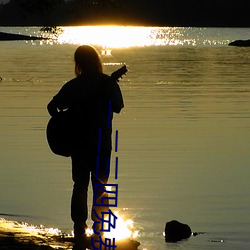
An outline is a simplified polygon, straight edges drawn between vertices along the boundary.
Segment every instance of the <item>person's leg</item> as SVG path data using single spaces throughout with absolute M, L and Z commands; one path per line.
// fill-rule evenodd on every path
M 71 217 L 74 224 L 74 232 L 75 238 L 82 237 L 85 233 L 85 229 L 87 228 L 86 221 L 88 217 L 87 195 L 90 176 L 90 169 L 88 165 L 88 159 L 84 159 L 84 155 L 86 154 L 82 151 L 72 153 L 72 178 L 74 182 L 73 190 L 72 194 L 71 203 Z
M 106 189 L 104 185 L 102 184 L 107 184 L 108 182 L 109 175 L 110 171 L 110 152 L 106 152 L 108 153 L 103 153 L 99 155 L 99 159 L 98 170 L 97 172 L 97 166 L 93 171 L 92 169 L 91 177 L 93 193 L 93 199 L 92 214 L 91 216 L 93 221 L 99 221 L 98 217 L 102 219 L 102 215 L 101 212 L 108 212 L 109 208 L 109 200 L 107 199 L 102 199 L 109 196 L 108 195 L 105 191 Z M 95 202 L 97 204 L 101 204 L 104 206 L 94 206 Z M 95 185 L 96 183 L 98 186 L 97 188 Z M 94 212 L 95 209 L 95 214 Z

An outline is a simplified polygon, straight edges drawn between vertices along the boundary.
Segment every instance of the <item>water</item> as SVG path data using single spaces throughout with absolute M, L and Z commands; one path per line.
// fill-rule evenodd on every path
M 119 132 L 119 147 L 117 153 L 113 152 L 112 172 L 110 183 L 119 183 L 118 209 L 125 217 L 134 221 L 135 228 L 140 231 L 140 249 L 154 250 L 177 249 L 249 249 L 250 245 L 249 235 L 250 227 L 249 215 L 250 203 L 249 193 L 250 137 L 250 48 L 240 48 L 227 46 L 228 42 L 237 39 L 249 39 L 250 29 L 194 28 L 141 28 L 141 34 L 134 38 L 128 34 L 135 34 L 135 30 L 129 27 L 122 32 L 127 32 L 127 47 L 125 41 L 113 44 L 106 38 L 92 41 L 100 52 L 105 47 L 112 49 L 112 56 L 106 55 L 102 56 L 106 73 L 110 73 L 124 63 L 128 65 L 129 71 L 127 75 L 120 83 L 126 106 L 120 115 L 115 116 L 114 126 Z M 45 130 L 49 117 L 46 110 L 46 105 L 64 82 L 74 77 L 73 54 L 78 42 L 84 42 L 85 36 L 80 40 L 75 41 L 64 36 L 60 43 L 32 42 L 0 42 L 0 60 L 2 81 L 0 85 L 0 182 L 0 213 L 12 214 L 4 217 L 59 228 L 65 231 L 70 231 L 72 226 L 70 219 L 70 200 L 72 185 L 71 178 L 70 159 L 53 155 L 48 148 L 45 136 Z M 193 231 L 205 233 L 176 244 L 165 243 L 162 233 L 166 222 L 174 219 L 189 224 Z M 38 34 L 38 27 L 1 27 L 0 31 L 9 31 L 30 34 Z M 119 165 L 118 180 L 115 180 L 114 161 L 115 156 L 119 156 Z

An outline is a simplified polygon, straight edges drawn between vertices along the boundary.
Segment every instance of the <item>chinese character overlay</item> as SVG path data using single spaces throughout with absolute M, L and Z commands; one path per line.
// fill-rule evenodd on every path
M 113 207 L 117 207 L 118 193 L 118 184 L 107 184 L 95 183 L 94 186 L 94 206 L 102 206 L 107 207 L 105 206 Z M 104 195 L 99 201 L 100 203 L 97 202 L 97 197 L 98 189 L 101 189 L 105 194 L 106 192 L 107 196 Z M 111 191 L 106 190 L 106 187 L 110 187 L 115 189 L 114 191 L 110 190 Z M 108 205 L 106 202 L 105 204 L 105 199 L 111 201 L 113 201 L 113 204 L 109 202 Z M 111 195 L 115 196 L 113 197 L 109 197 L 108 194 Z
M 118 193 L 118 184 L 107 184 L 95 183 L 94 188 L 94 195 L 93 206 L 113 207 L 117 207 Z M 93 209 L 94 214 L 99 221 L 95 221 L 93 227 L 94 233 L 99 236 L 101 232 L 110 232 L 111 228 L 115 229 L 116 225 L 116 221 L 118 217 L 114 215 L 112 211 L 109 208 L 108 212 L 101 212 L 101 218 L 97 213 L 95 209 Z M 112 239 L 106 238 L 103 240 L 101 236 L 99 238 L 94 240 L 93 236 L 91 239 L 93 250 L 103 250 L 103 247 L 105 247 L 104 250 L 113 250 L 117 247 L 115 244 L 115 238 Z M 99 156 L 101 152 L 101 128 L 99 128 L 98 145 L 98 149 L 96 169 L 96 178 L 98 181 L 99 169 Z M 111 101 L 109 101 L 108 125 L 108 127 L 111 127 L 112 112 L 111 109 Z M 115 152 L 118 152 L 118 130 L 116 130 L 115 141 Z M 115 179 L 117 179 L 118 171 L 118 157 L 116 157 L 115 170 Z M 106 176 L 109 177 L 109 170 L 110 160 L 111 159 L 107 158 L 107 165 Z M 97 200 L 97 195 L 101 191 L 107 194 L 102 197 L 103 198 Z M 98 248 L 95 243 L 100 246 Z M 110 186 L 110 189 L 105 189 Z M 99 228 L 100 232 L 96 230 Z M 113 192 L 112 190 L 113 187 Z
M 113 213 L 109 208 L 108 212 L 101 212 L 102 216 L 102 218 L 99 217 L 96 212 L 95 209 L 93 210 L 96 216 L 99 221 L 95 221 L 93 226 L 94 232 L 94 233 L 100 235 L 98 234 L 101 234 L 94 229 L 99 227 L 96 227 L 96 224 L 100 224 L 101 222 L 101 227 L 100 231 L 103 232 L 110 232 L 111 228 L 114 228 L 115 230 L 116 224 L 116 220 L 119 218 L 113 214 Z
M 111 243 L 111 239 L 105 238 L 105 239 L 104 243 L 102 239 L 99 235 L 99 240 L 94 240 L 92 236 L 91 240 L 93 248 L 93 250 L 103 250 L 102 246 L 106 247 L 103 249 L 106 250 L 112 250 L 112 249 L 114 250 L 117 246 L 115 244 L 115 238 L 112 239 L 112 241 Z M 100 243 L 99 246 L 100 247 L 95 247 L 95 243 Z

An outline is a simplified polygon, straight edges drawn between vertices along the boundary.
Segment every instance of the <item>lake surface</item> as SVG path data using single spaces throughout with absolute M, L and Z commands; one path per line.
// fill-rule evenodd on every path
M 109 74 L 125 62 L 129 70 L 126 77 L 119 82 L 124 96 L 125 106 L 120 115 L 116 115 L 114 121 L 114 130 L 119 130 L 119 150 L 113 153 L 112 170 L 110 183 L 117 183 L 119 195 L 117 209 L 126 218 L 134 220 L 134 226 L 141 236 L 136 239 L 141 243 L 140 249 L 148 250 L 199 249 L 217 249 L 230 250 L 250 248 L 250 221 L 249 217 L 250 205 L 250 191 L 249 187 L 250 167 L 250 48 L 230 47 L 228 43 L 236 39 L 250 39 L 250 29 L 208 28 L 168 28 L 122 27 L 124 36 L 111 39 L 112 29 L 102 33 L 99 41 L 93 34 L 100 34 L 96 27 L 64 27 L 67 36 L 60 35 L 57 42 L 28 42 L 22 41 L 0 42 L 0 129 L 0 217 L 24 221 L 38 225 L 43 224 L 49 227 L 56 227 L 67 232 L 71 232 L 72 224 L 70 217 L 70 200 L 72 187 L 70 159 L 54 155 L 48 147 L 45 135 L 45 131 L 49 116 L 46 109 L 47 104 L 65 82 L 74 77 L 73 54 L 79 43 L 93 43 L 99 51 L 110 49 L 112 53 L 102 55 L 105 72 Z M 175 219 L 189 225 L 194 232 L 205 232 L 203 234 L 175 244 L 165 243 L 163 233 L 166 222 Z M 0 27 L 0 31 L 34 35 L 39 34 L 38 27 Z M 114 157 L 119 157 L 118 180 L 115 179 Z M 77 28 L 79 35 L 72 39 L 73 33 Z M 11 214 L 12 216 L 1 216 L 1 214 Z

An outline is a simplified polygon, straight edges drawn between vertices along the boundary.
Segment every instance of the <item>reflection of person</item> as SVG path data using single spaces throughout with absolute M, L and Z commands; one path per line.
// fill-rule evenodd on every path
M 72 168 L 72 176 L 74 184 L 71 202 L 71 217 L 74 223 L 74 233 L 76 241 L 85 237 L 86 221 L 88 216 L 87 197 L 88 187 L 91 173 L 92 188 L 95 183 L 107 184 L 109 173 L 109 160 L 111 153 L 111 140 L 113 112 L 118 113 L 124 107 L 122 95 L 119 87 L 116 81 L 112 80 L 102 72 L 102 66 L 99 54 L 93 47 L 86 45 L 81 45 L 75 52 L 74 58 L 75 60 L 75 71 L 76 77 L 65 84 L 48 105 L 48 110 L 51 116 L 55 115 L 58 110 L 68 109 L 72 114 L 72 123 L 75 136 L 73 136 L 73 145 L 71 150 Z M 109 207 L 96 206 L 92 208 L 92 220 L 97 222 L 97 218 L 93 212 L 93 208 L 100 218 L 101 216 L 101 209 L 107 211 Z M 97 190 L 97 204 L 100 204 L 99 200 L 105 195 L 105 191 Z M 98 176 L 96 176 L 97 162 L 98 157 L 99 167 Z M 107 199 L 103 199 L 107 202 Z

